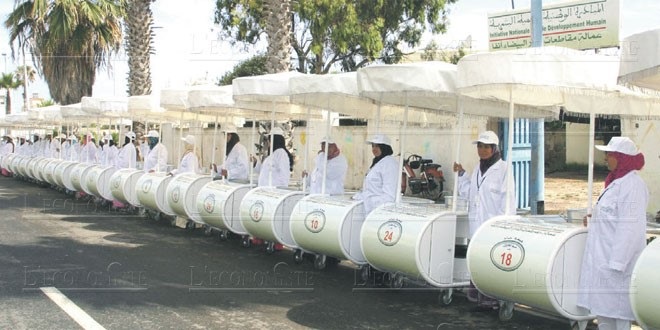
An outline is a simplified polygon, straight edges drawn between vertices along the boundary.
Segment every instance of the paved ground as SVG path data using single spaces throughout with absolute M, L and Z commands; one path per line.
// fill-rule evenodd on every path
M 518 309 L 510 322 L 500 322 L 495 312 L 472 312 L 473 305 L 467 302 L 461 293 L 457 293 L 449 306 L 439 305 L 437 291 L 408 284 L 398 290 L 375 287 L 360 280 L 355 268 L 344 262 L 335 267 L 321 271 L 315 270 L 310 262 L 294 265 L 291 251 L 282 251 L 270 256 L 255 247 L 244 249 L 236 239 L 222 242 L 204 235 L 202 230 L 188 231 L 143 218 L 99 209 L 92 203 L 78 201 L 57 191 L 9 178 L 0 177 L 0 309 L 0 329 L 76 329 L 81 327 L 64 310 L 69 311 L 83 322 L 86 315 L 106 329 L 204 329 L 249 328 L 294 329 L 304 328 L 335 329 L 357 328 L 394 329 L 569 329 L 568 321 Z M 65 307 L 61 308 L 45 294 L 43 288 L 57 288 L 69 301 L 59 301 Z

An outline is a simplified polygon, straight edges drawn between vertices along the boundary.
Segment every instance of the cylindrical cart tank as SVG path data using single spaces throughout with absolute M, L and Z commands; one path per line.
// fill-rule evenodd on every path
M 10 154 L 4 155 L 2 158 L 2 163 L 0 164 L 0 168 L 1 167 L 10 171 L 11 171 L 11 164 L 14 157 L 16 157 L 16 154 L 12 153 Z
M 215 180 L 207 183 L 200 191 L 197 198 L 197 208 L 202 221 L 212 227 L 220 229 L 225 229 L 239 235 L 245 235 L 248 234 L 240 219 L 240 204 L 247 192 L 254 187 L 248 184 L 236 183 L 224 180 Z
M 71 168 L 76 164 L 76 163 L 69 161 L 61 161 L 57 166 L 54 171 L 54 177 L 56 184 L 57 185 L 63 188 L 69 188 L 65 185 L 64 180 L 64 174 L 68 167 L 70 173 Z
M 456 284 L 453 277 L 456 222 L 456 215 L 446 210 L 445 205 L 427 204 L 401 204 L 386 204 L 377 208 L 367 215 L 361 231 L 361 248 L 368 263 L 378 270 L 402 274 L 409 278 L 423 280 L 437 287 L 448 287 Z
M 18 170 L 18 165 L 20 164 L 21 160 L 25 158 L 25 156 L 21 155 L 13 154 L 11 155 L 15 155 L 9 159 L 8 162 L 8 168 L 15 174 L 20 174 Z
M 35 162 L 36 162 L 36 158 L 26 157 L 21 157 L 18 164 L 17 165 L 17 170 L 20 175 L 24 177 L 28 177 L 31 178 L 31 174 L 29 169 L 30 163 Z
M 658 267 L 660 264 L 660 239 L 655 239 L 643 250 L 634 267 L 631 280 L 630 297 L 632 308 L 637 320 L 640 322 L 644 329 L 660 329 L 660 313 L 658 312 L 657 301 L 660 294 L 660 285 L 658 285 Z
M 107 166 L 103 167 L 97 166 L 90 170 L 86 177 L 86 185 L 88 190 L 94 195 L 102 198 L 108 200 L 112 200 L 112 196 L 110 186 L 110 177 L 118 170 L 112 166 Z
M 583 254 L 587 236 L 587 229 L 582 225 L 568 223 L 559 216 L 534 216 L 530 217 L 508 216 L 499 216 L 486 221 L 473 235 L 468 248 L 467 262 L 472 280 L 477 288 L 484 293 L 500 299 L 519 303 L 553 313 L 557 313 L 571 320 L 583 320 L 592 319 L 587 310 L 577 306 L 578 286 Z
M 161 212 L 167 215 L 174 216 L 175 214 L 167 202 L 165 194 L 167 186 L 172 179 L 172 176 L 168 175 L 164 172 L 154 172 L 150 173 L 147 173 L 141 176 L 138 180 L 135 188 L 137 193 L 137 197 L 141 205 L 152 210 Z
M 307 196 L 297 203 L 291 214 L 290 224 L 292 237 L 296 245 L 305 250 L 337 258 L 349 260 L 358 265 L 365 264 L 366 260 L 360 247 L 360 233 L 365 217 L 363 202 L 350 199 L 350 195 L 332 196 L 315 194 Z
M 35 179 L 42 182 L 47 182 L 45 175 L 44 169 L 48 163 L 54 160 L 55 159 L 49 158 L 43 158 L 37 162 L 35 166 Z
M 110 178 L 110 187 L 113 198 L 123 203 L 127 203 L 138 208 L 141 205 L 137 197 L 137 191 L 136 186 L 139 178 L 144 175 L 144 171 L 142 170 L 127 168 L 116 170 L 116 172 Z
M 250 235 L 274 242 L 278 242 L 290 247 L 296 247 L 295 243 L 291 237 L 290 222 L 291 213 L 297 202 L 304 196 L 303 192 L 277 188 L 273 187 L 259 187 L 251 190 L 244 196 L 240 206 L 240 217 L 243 225 Z
M 73 186 L 75 191 L 82 192 L 87 192 L 83 186 L 84 180 L 86 178 L 86 174 L 96 165 L 84 163 L 78 163 L 72 170 L 70 175 L 71 177 L 71 182 Z
M 57 183 L 55 179 L 55 175 L 54 173 L 57 166 L 64 161 L 57 159 L 53 159 L 55 160 L 52 160 L 46 164 L 43 170 L 43 174 L 45 181 L 51 184 L 52 185 L 57 185 Z
M 166 195 L 167 201 L 170 207 L 177 215 L 188 218 L 198 223 L 204 224 L 197 209 L 196 201 L 200 190 L 206 184 L 211 181 L 211 177 L 208 175 L 203 175 L 192 173 L 183 173 L 185 174 L 176 175 L 167 186 L 166 191 Z
M 29 160 L 28 160 L 26 168 L 26 176 L 32 179 L 37 180 L 38 176 L 37 178 L 36 170 L 38 163 L 43 159 L 45 158 L 41 157 L 37 157 Z

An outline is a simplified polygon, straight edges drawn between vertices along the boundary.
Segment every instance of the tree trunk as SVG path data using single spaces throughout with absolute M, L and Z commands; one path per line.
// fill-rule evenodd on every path
M 264 0 L 264 6 L 266 10 L 266 22 L 264 27 L 268 40 L 266 68 L 269 73 L 285 72 L 290 70 L 291 30 L 291 0 Z
M 128 92 L 129 96 L 138 95 L 146 95 L 151 94 L 152 84 L 150 70 L 150 56 L 153 52 L 152 41 L 152 34 L 153 16 L 150 7 L 152 0 L 129 0 L 127 8 L 126 25 L 126 50 L 128 58 L 128 65 L 129 69 L 128 78 Z

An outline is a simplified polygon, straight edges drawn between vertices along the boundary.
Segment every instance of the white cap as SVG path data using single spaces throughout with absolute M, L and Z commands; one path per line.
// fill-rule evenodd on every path
M 375 134 L 370 138 L 366 140 L 367 143 L 380 144 L 384 144 L 392 146 L 391 145 L 391 141 L 388 136 L 387 136 L 383 134 Z
M 237 133 L 237 129 L 235 125 L 231 124 L 224 124 L 226 125 L 222 125 L 222 131 L 228 133 Z
M 134 132 L 133 131 L 129 131 L 124 134 L 125 136 L 126 137 L 127 137 L 132 140 L 135 140 L 136 136 Z
M 59 139 L 66 139 L 66 136 L 64 134 L 60 134 L 56 137 Z
M 499 143 L 499 139 L 497 135 L 492 131 L 485 131 L 480 134 L 477 140 L 473 141 L 473 144 L 481 143 L 486 144 L 491 144 L 498 145 Z
M 103 138 L 104 140 L 111 141 L 114 139 L 112 137 L 109 133 L 107 136 L 106 134 Z
M 322 144 L 326 142 L 329 144 L 335 144 L 334 140 L 331 137 L 327 136 L 323 138 L 320 142 Z
M 195 145 L 196 140 L 194 136 L 192 135 L 186 135 L 186 136 L 181 138 L 181 140 L 185 142 L 187 144 L 191 145 Z
M 284 136 L 284 131 L 279 127 L 275 127 L 271 129 L 270 133 L 272 133 L 274 135 L 279 135 Z
M 77 137 L 75 135 L 71 134 L 68 138 L 70 140 L 74 141 L 78 141 Z
M 612 137 L 607 145 L 602 145 L 594 146 L 599 150 L 609 152 L 617 152 L 628 155 L 633 156 L 637 155 L 639 152 L 633 141 L 627 137 Z
M 152 137 L 159 138 L 160 136 L 158 132 L 159 131 L 153 130 L 149 130 L 146 136 L 147 137 Z

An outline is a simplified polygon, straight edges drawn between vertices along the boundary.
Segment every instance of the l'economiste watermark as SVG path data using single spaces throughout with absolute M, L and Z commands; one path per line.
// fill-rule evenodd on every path
M 24 266 L 24 291 L 37 290 L 41 287 L 56 287 L 60 290 L 75 291 L 140 291 L 147 290 L 148 286 L 147 275 L 145 271 L 128 270 L 120 262 L 112 262 L 102 270 L 74 269 L 49 269 L 38 266 Z
M 273 266 L 272 270 L 265 271 L 245 270 L 234 270 L 214 269 L 207 266 L 189 266 L 190 274 L 189 292 L 237 291 L 278 291 L 282 292 L 305 291 L 313 291 L 315 278 L 313 272 L 304 271 L 292 269 L 286 262 L 279 262 Z

